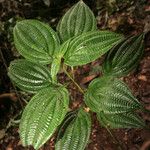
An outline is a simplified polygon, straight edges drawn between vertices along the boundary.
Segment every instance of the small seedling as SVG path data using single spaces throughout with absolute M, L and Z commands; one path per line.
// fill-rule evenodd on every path
M 127 74 L 136 67 L 143 53 L 143 40 L 144 34 L 142 34 L 125 39 L 122 35 L 109 31 L 101 31 L 97 29 L 96 22 L 94 15 L 88 6 L 82 1 L 80 1 L 70 9 L 68 11 L 62 18 L 58 24 L 56 32 L 48 25 L 37 20 L 24 20 L 17 23 L 13 30 L 15 46 L 24 59 L 14 60 L 10 65 L 8 74 L 11 79 L 20 89 L 34 94 L 34 95 L 26 106 L 22 116 L 19 128 L 20 137 L 23 145 L 24 146 L 32 145 L 35 149 L 39 149 L 45 142 L 53 136 L 54 132 L 58 129 L 58 134 L 55 146 L 55 150 L 84 150 L 88 142 L 91 130 L 91 113 L 95 112 L 101 125 L 107 128 L 145 128 L 145 124 L 137 114 L 135 110 L 144 109 L 137 99 L 132 94 L 130 90 L 124 82 L 119 79 L 121 77 Z M 108 52 L 102 68 L 103 76 L 95 79 L 90 83 L 87 89 L 82 89 L 78 83 L 73 79 L 67 70 L 70 67 L 81 66 L 96 60 L 97 59 Z M 66 85 L 61 85 L 57 79 L 60 69 L 64 71 L 74 84 L 78 87 L 80 92 L 84 95 L 83 103 L 78 110 L 69 112 L 69 93 Z

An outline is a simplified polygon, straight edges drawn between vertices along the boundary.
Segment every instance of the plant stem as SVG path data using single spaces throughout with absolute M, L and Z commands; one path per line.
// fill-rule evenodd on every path
M 63 69 L 65 73 L 70 79 L 77 87 L 82 94 L 84 94 L 84 91 L 79 85 L 72 77 L 67 71 L 64 65 L 63 64 Z

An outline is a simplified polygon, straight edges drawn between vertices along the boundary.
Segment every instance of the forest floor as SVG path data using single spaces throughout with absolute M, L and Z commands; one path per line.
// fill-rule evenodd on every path
M 0 150 L 32 150 L 32 147 L 26 148 L 22 147 L 18 132 L 18 123 L 17 121 L 20 117 L 24 107 L 32 95 L 21 91 L 14 86 L 7 75 L 7 69 L 11 61 L 20 57 L 15 48 L 13 43 L 12 30 L 17 20 L 20 20 L 26 18 L 38 19 L 48 23 L 55 29 L 58 22 L 61 17 L 76 1 L 66 0 L 62 1 L 58 0 L 0 0 Z M 109 0 L 104 1 L 102 0 L 84 0 L 92 9 L 97 19 L 99 29 L 108 29 L 116 32 L 123 33 L 126 37 L 150 30 L 150 0 L 115 0 L 112 2 Z M 123 150 L 150 150 L 150 132 L 145 129 L 119 129 L 111 130 L 117 140 L 114 140 L 107 131 L 106 129 L 101 127 L 96 119 L 95 115 L 93 115 L 92 131 L 89 143 L 85 150 L 117 150 L 120 144 Z M 145 49 L 143 57 L 137 68 L 127 76 L 122 78 L 128 85 L 131 89 L 134 95 L 146 108 L 150 110 L 150 34 L 148 34 L 145 39 Z M 87 86 L 92 79 L 101 75 L 100 68 L 103 61 L 103 57 L 85 66 L 76 68 L 74 73 L 76 82 L 83 84 L 81 85 Z M 71 108 L 74 109 L 78 107 L 82 101 L 83 97 L 78 91 L 74 85 L 70 84 L 69 86 L 71 94 L 72 103 Z M 54 138 L 51 138 L 40 150 L 54 150 Z M 139 114 L 150 127 L 150 114 L 141 112 Z M 59 76 L 59 80 L 63 83 L 70 80 L 62 73 Z

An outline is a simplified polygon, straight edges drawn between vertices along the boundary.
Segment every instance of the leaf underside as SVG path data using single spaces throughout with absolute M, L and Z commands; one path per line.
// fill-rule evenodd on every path
M 77 117 L 71 121 L 71 122 L 68 126 L 62 138 L 57 141 L 55 148 L 57 150 L 84 150 L 88 141 L 90 135 L 91 127 L 91 120 L 89 114 L 85 112 L 81 109 L 78 113 Z
M 24 146 L 31 145 L 36 149 L 39 149 L 52 135 L 55 131 L 58 126 L 60 125 L 66 114 L 68 110 L 69 99 L 68 95 L 68 91 L 63 87 L 58 87 L 60 88 L 46 88 L 38 92 L 31 100 L 26 107 L 23 113 L 20 124 L 19 129 L 19 131 L 22 143 Z
M 79 36 L 74 38 L 73 40 L 69 41 L 66 42 L 66 52 L 64 55 L 64 63 L 70 66 L 74 66 L 83 65 L 91 62 L 95 60 L 104 54 L 109 50 L 122 39 L 123 39 L 123 36 L 119 34 L 114 33 L 109 31 L 91 31 L 93 32 L 88 32 L 83 34 Z M 63 46 L 63 49 L 65 49 L 65 46 Z
M 43 66 L 43 65 L 31 62 L 28 61 L 24 59 L 19 59 L 21 60 L 16 60 L 10 63 L 8 74 L 11 80 L 21 89 L 25 91 L 34 93 L 44 88 L 51 86 L 53 86 L 51 80 L 50 72 L 47 67 Z
M 44 64 L 49 64 L 52 60 L 53 53 L 58 49 L 58 47 L 60 44 L 58 37 L 54 30 L 48 26 L 48 25 L 36 20 L 24 20 L 19 22 L 18 22 L 14 28 L 13 32 L 14 36 L 14 42 L 17 49 L 22 56 L 29 60 L 33 62 L 36 62 Z
M 66 13 L 62 18 L 59 23 L 57 27 L 57 30 L 59 34 L 61 41 L 64 42 L 71 38 L 75 36 L 81 35 L 81 34 L 89 31 L 93 31 L 97 29 L 97 25 L 96 20 L 93 13 L 90 9 L 83 1 L 80 1 L 76 4 L 66 12 Z
M 104 62 L 103 67 L 103 73 L 105 74 L 109 74 L 118 77 L 124 76 L 128 74 L 131 70 L 135 69 L 135 68 L 139 62 L 139 61 L 142 56 L 144 47 L 143 42 L 143 40 L 144 34 L 139 34 L 141 35 L 131 37 L 122 41 L 109 52 Z
M 110 114 L 115 114 L 127 112 L 139 109 L 142 107 L 140 103 L 137 100 L 132 94 L 130 91 L 130 90 L 124 82 L 118 79 L 111 78 L 106 76 L 103 76 L 105 77 L 94 79 L 90 84 L 84 98 L 85 102 L 90 109 L 95 112 L 102 112 Z

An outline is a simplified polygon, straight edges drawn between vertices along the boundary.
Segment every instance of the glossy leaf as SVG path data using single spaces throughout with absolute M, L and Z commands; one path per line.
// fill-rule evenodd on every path
M 67 11 L 67 12 L 62 18 L 57 27 L 57 30 L 59 34 L 61 41 L 63 41 L 63 42 L 75 36 L 81 35 L 81 34 L 89 31 L 93 31 L 97 29 L 97 27 L 96 20 L 93 13 L 90 9 L 83 1 L 80 1 Z
M 139 61 L 142 56 L 144 48 L 143 41 L 144 34 L 140 34 L 142 35 L 130 37 L 129 39 L 126 39 L 121 42 L 110 51 L 107 56 L 105 62 L 104 60 L 103 70 L 104 74 L 108 74 L 113 75 L 119 77 L 127 75 L 131 70 L 135 69 L 135 68 L 139 62 Z
M 143 107 L 141 105 L 137 100 L 132 94 L 126 84 L 121 81 L 122 80 L 112 78 L 108 76 L 109 77 L 104 76 L 106 77 L 98 78 L 96 79 L 91 82 L 85 95 L 85 99 L 84 97 L 85 102 L 90 109 L 95 112 L 101 112 L 101 111 L 105 113 L 112 114 L 124 113 L 127 112 L 141 108 Z
M 73 120 L 71 122 L 66 129 L 63 137 L 57 141 L 55 148 L 57 150 L 84 150 L 88 141 L 90 135 L 91 129 L 91 120 L 89 114 L 85 112 L 81 109 L 78 113 L 77 117 Z
M 23 113 L 20 124 L 19 131 L 22 143 L 24 146 L 31 145 L 36 149 L 39 149 L 53 134 L 58 126 L 60 125 L 64 118 L 68 110 L 69 101 L 69 97 L 68 92 L 64 87 L 61 87 L 57 88 L 46 88 L 38 92 L 31 100 L 26 107 Z
M 113 114 L 106 114 L 102 112 L 98 113 L 97 112 L 97 117 L 100 122 L 100 123 L 103 127 L 116 128 L 141 128 L 145 127 L 145 124 L 139 116 L 134 113 L 128 112 L 129 113 Z
M 33 62 L 36 62 L 44 64 L 48 64 L 52 61 L 53 53 L 58 50 L 59 42 L 57 35 L 53 29 L 48 26 L 48 25 L 36 20 L 24 20 L 19 22 L 18 22 L 14 28 L 14 42 L 16 47 L 20 54 L 26 58 L 27 59 Z
M 16 60 L 12 62 L 11 63 L 10 65 L 8 74 L 12 81 L 21 89 L 26 91 L 31 92 L 33 93 L 38 91 L 46 87 L 51 86 L 55 86 L 53 85 L 52 84 L 50 72 L 46 67 L 40 64 L 35 63 L 31 62 L 28 61 L 24 59 L 19 59 L 21 60 Z
M 89 63 L 95 60 L 104 54 L 109 50 L 123 38 L 121 35 L 112 32 L 106 31 L 93 31 L 91 32 L 85 33 L 77 37 L 76 37 L 72 40 L 66 42 L 66 52 L 64 56 L 64 61 L 67 65 L 71 66 L 75 66 L 82 65 Z M 65 46 L 63 46 L 63 49 L 65 49 Z

